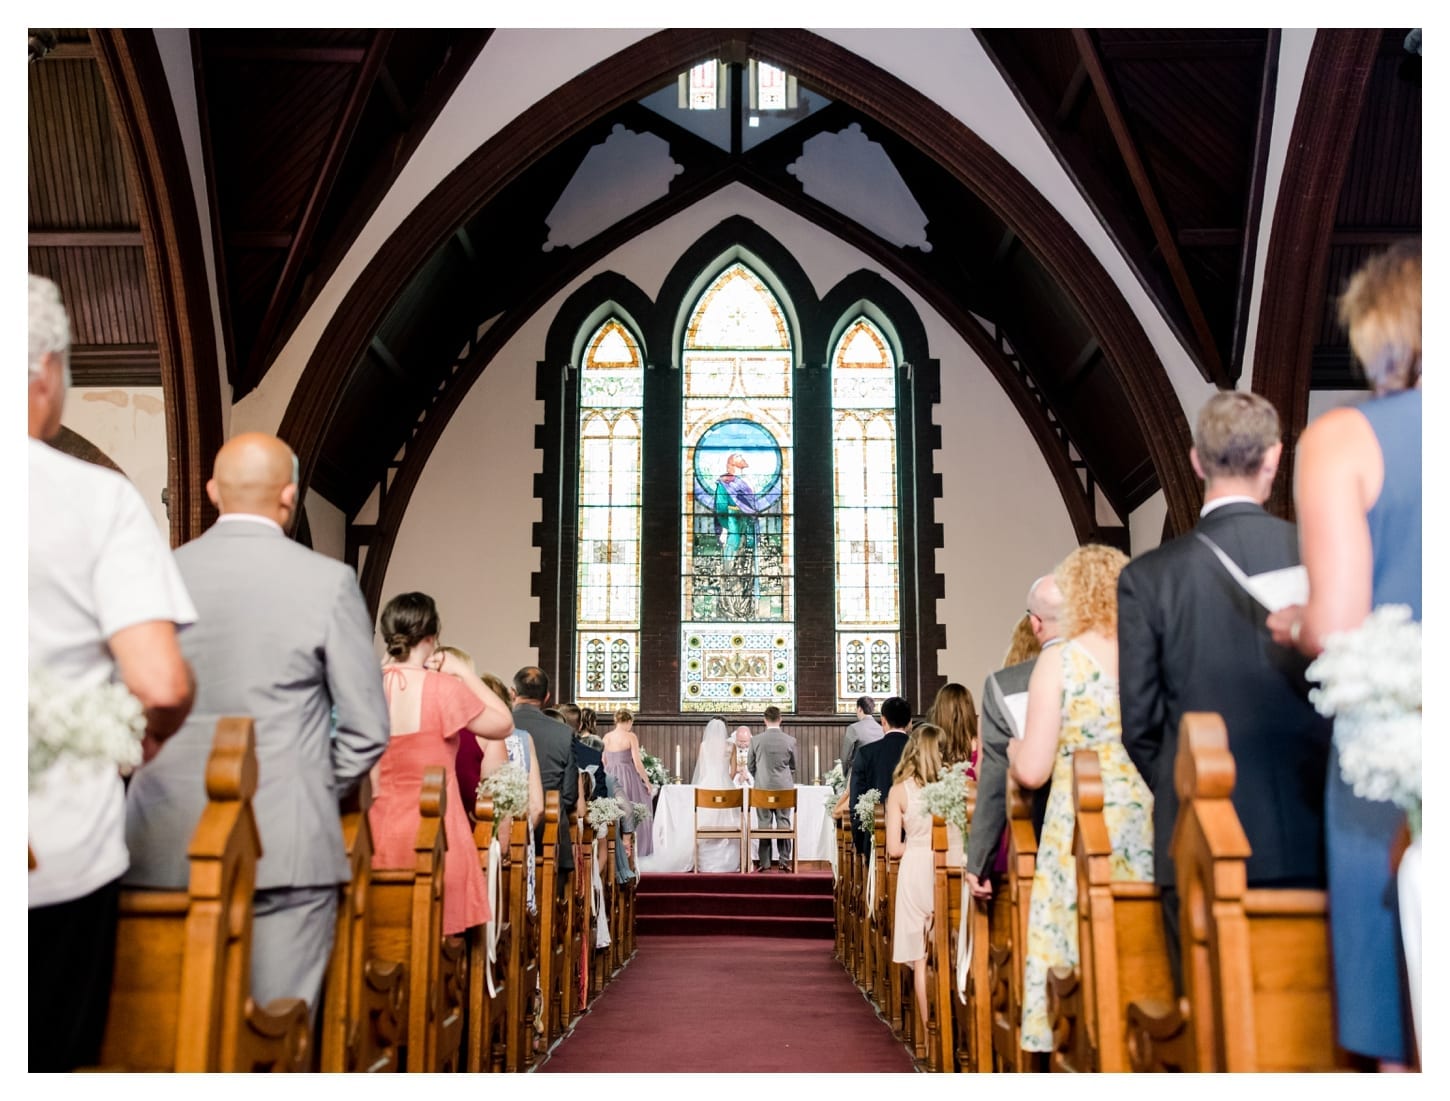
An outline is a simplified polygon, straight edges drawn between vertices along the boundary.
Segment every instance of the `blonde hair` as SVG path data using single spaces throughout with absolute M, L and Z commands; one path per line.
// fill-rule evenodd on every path
M 952 682 L 944 685 L 938 692 L 926 716 L 926 723 L 939 729 L 941 733 L 939 747 L 941 764 L 946 766 L 970 760 L 973 744 L 978 736 L 978 719 L 972 694 L 964 685 Z
M 474 660 L 470 654 L 460 648 L 451 646 L 442 646 L 438 648 L 438 652 L 449 654 L 468 665 L 471 670 L 476 674 L 477 670 Z
M 898 763 L 892 775 L 893 784 L 914 778 L 924 785 L 934 782 L 940 777 L 943 770 L 940 746 L 944 733 L 941 728 L 929 722 L 919 724 L 911 731 Z
M 1399 243 L 1368 260 L 1351 279 L 1338 304 L 1338 320 L 1346 327 L 1352 349 L 1377 393 L 1415 388 L 1421 377 L 1422 290 L 1421 243 L 1417 240 Z
M 1221 390 L 1212 395 L 1199 412 L 1194 435 L 1194 447 L 1205 478 L 1226 477 L 1250 477 L 1258 474 L 1268 453 L 1281 439 L 1280 421 L 1274 406 L 1266 399 L 1256 394 L 1232 390 Z
M 1024 614 L 1014 626 L 1007 650 L 1002 660 L 1003 668 L 1012 666 L 1035 658 L 1041 651 L 1041 646 L 1031 625 L 1031 614 Z
M 1063 597 L 1063 610 L 1060 623 L 1063 638 L 1071 638 L 1095 629 L 1105 635 L 1115 635 L 1117 623 L 1116 593 L 1118 576 L 1129 561 L 1127 556 L 1115 548 L 1099 544 L 1090 544 L 1078 548 L 1066 557 L 1054 571 L 1054 577 Z
M 620 707 L 614 713 L 614 720 L 617 725 L 631 724 L 634 720 L 634 714 L 626 708 Z
M 510 704 L 511 700 L 510 692 L 501 679 L 493 673 L 486 672 L 479 675 L 480 679 L 506 706 Z

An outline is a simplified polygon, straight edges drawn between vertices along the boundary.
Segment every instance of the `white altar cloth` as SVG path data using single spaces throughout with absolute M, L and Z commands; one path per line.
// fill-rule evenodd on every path
M 692 871 L 694 867 L 694 785 L 668 784 L 662 788 L 653 819 L 653 853 L 638 860 L 641 873 L 671 873 Z M 828 861 L 834 872 L 837 856 L 834 822 L 827 813 L 834 800 L 830 786 L 797 785 L 797 859 L 801 861 Z M 753 850 L 757 844 L 752 837 L 749 844 Z

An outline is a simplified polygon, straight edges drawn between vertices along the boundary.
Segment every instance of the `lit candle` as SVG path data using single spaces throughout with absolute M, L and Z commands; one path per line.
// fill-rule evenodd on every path
M 819 784 L 821 775 L 820 768 L 820 747 L 818 743 L 814 748 L 814 774 L 815 782 Z
M 677 778 L 681 775 L 681 747 L 678 743 L 675 747 L 675 754 L 674 773 Z

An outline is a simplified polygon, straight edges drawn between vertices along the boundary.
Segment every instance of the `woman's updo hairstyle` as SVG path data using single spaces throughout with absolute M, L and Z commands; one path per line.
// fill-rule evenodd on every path
M 388 656 L 397 661 L 405 660 L 411 651 L 424 639 L 437 636 L 440 631 L 440 622 L 435 602 L 429 595 L 419 592 L 409 592 L 397 595 L 388 602 L 380 617 L 379 628 Z

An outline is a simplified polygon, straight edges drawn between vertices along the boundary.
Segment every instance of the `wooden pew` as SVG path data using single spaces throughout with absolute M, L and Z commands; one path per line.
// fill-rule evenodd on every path
M 1248 888 L 1245 864 L 1251 850 L 1231 800 L 1236 773 L 1222 718 L 1213 713 L 1188 713 L 1181 722 L 1174 780 L 1181 804 L 1172 840 L 1181 905 L 1180 916 L 1186 998 L 1177 1003 L 1144 999 L 1129 1007 L 1129 1024 L 1134 1070 L 1249 1071 L 1348 1070 L 1345 1056 L 1335 1045 L 1327 893 L 1317 890 Z
M 398 1071 L 400 1040 L 406 1008 L 405 968 L 401 961 L 373 958 L 369 951 L 372 898 L 372 839 L 367 815 L 371 800 L 370 779 L 364 777 L 355 791 L 340 803 L 341 830 L 350 868 L 350 880 L 341 889 L 333 951 L 326 979 L 320 1031 L 320 1068 L 324 1073 Z
M 526 819 L 521 818 L 511 824 L 505 893 L 505 905 L 510 932 L 505 949 L 505 1070 L 514 1074 L 525 1070 L 532 1063 L 535 1013 L 534 1006 L 539 974 L 538 921 L 528 908 L 527 889 L 529 828 Z
M 567 844 L 567 818 L 561 823 L 558 791 L 547 791 L 545 797 L 543 848 L 537 852 L 536 901 L 539 914 L 538 933 L 540 1009 L 543 1049 L 547 1049 L 563 1032 L 560 1016 L 562 992 L 567 960 L 564 953 L 568 899 L 561 897 L 557 864 L 561 841 Z
M 1073 757 L 1074 847 L 1077 888 L 1079 967 L 1071 969 L 1054 968 L 1048 975 L 1047 993 L 1054 1045 L 1049 1061 L 1052 1071 L 1123 1072 L 1132 1068 L 1126 1026 L 1129 1003 L 1134 1000 L 1173 1001 L 1173 987 L 1166 950 L 1159 889 L 1152 882 L 1114 881 L 1111 870 L 1112 849 L 1104 813 L 1104 794 L 1098 755 L 1094 750 L 1078 750 Z
M 578 912 L 575 923 L 578 939 L 573 978 L 580 1013 L 587 1011 L 587 1003 L 592 999 L 591 990 L 593 980 L 597 914 L 594 905 L 593 879 L 597 857 L 596 832 L 589 826 L 586 817 L 580 816 L 581 851 L 576 874 L 577 881 L 576 904 Z
M 420 817 L 413 868 L 373 869 L 371 893 L 373 902 L 369 947 L 374 958 L 406 961 L 407 1009 L 400 1043 L 406 1047 L 405 1068 L 411 1072 L 454 1070 L 462 1042 L 467 960 L 462 937 L 442 935 L 445 835 L 443 825 L 445 790 L 443 768 L 435 765 L 425 770 L 420 796 Z
M 872 878 L 873 890 L 868 895 L 868 940 L 869 950 L 868 988 L 871 997 L 896 1034 L 900 1036 L 899 1026 L 892 1018 L 890 1011 L 890 998 L 891 974 L 889 929 L 892 914 L 890 906 L 883 805 L 879 802 L 876 806 L 873 828 L 874 838 L 874 853 L 867 874 Z
M 833 956 L 849 972 L 847 915 L 848 911 L 848 853 L 845 846 L 850 842 L 839 819 L 834 821 L 834 841 L 836 848 L 836 877 L 833 884 Z
M 510 984 L 518 978 L 508 973 L 509 943 L 512 933 L 507 894 L 506 837 L 497 858 L 498 866 L 491 866 L 496 827 L 505 823 L 495 821 L 493 796 L 481 793 L 476 799 L 474 838 L 481 869 L 487 883 L 491 875 L 496 877 L 497 895 L 490 900 L 494 910 L 490 925 L 474 929 L 469 939 L 469 960 L 465 1049 L 467 1069 L 470 1073 L 503 1071 L 506 1059 Z M 490 953 L 490 935 L 494 939 Z
M 306 1070 L 311 1061 L 310 1021 L 305 1001 L 281 998 L 259 1008 L 249 996 L 252 901 L 260 845 L 251 802 L 258 784 L 253 720 L 230 717 L 219 719 L 205 776 L 208 801 L 189 845 L 190 879 L 186 891 L 126 890 L 120 893 L 115 970 L 101 1055 L 102 1070 L 203 1072 L 207 1071 Z
M 1037 841 L 1033 826 L 1030 794 L 1020 790 L 1013 779 L 1008 778 L 1009 832 L 1009 858 L 1005 889 L 1008 920 L 1003 925 L 1003 939 L 991 947 L 991 966 L 993 1054 L 996 1070 L 1008 1072 L 1036 1071 L 1042 1069 L 1041 1053 L 1025 1052 L 1020 1047 L 1020 1038 L 1027 931 L 1033 877 L 1035 873 Z
M 615 917 L 612 899 L 617 888 L 614 845 L 616 826 L 612 823 L 602 834 L 590 830 L 592 862 L 598 870 L 602 889 L 602 899 L 592 917 L 594 928 L 589 935 L 588 942 L 591 954 L 591 965 L 589 973 L 589 995 L 591 1003 L 615 974 L 611 963 L 614 957 Z M 602 926 L 607 932 L 611 944 L 602 948 L 595 948 L 598 928 Z

